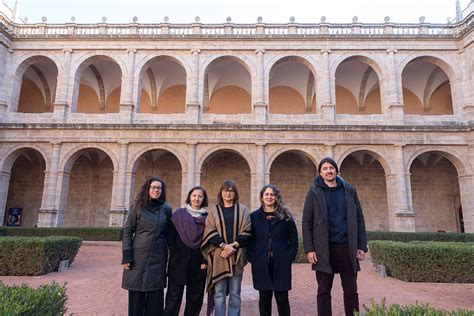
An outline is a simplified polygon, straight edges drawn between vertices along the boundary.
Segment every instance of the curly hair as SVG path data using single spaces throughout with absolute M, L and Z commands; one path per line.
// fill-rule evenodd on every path
M 146 207 L 147 203 L 148 202 L 150 198 L 149 194 L 149 190 L 152 182 L 156 181 L 161 183 L 162 187 L 161 194 L 158 200 L 165 202 L 166 202 L 166 185 L 164 181 L 158 176 L 153 176 L 155 177 L 148 178 L 141 187 L 136 196 L 134 202 L 134 207 Z
M 273 184 L 268 184 L 264 186 L 260 192 L 260 198 L 261 206 L 262 210 L 264 208 L 263 197 L 264 193 L 268 188 L 272 189 L 274 194 L 275 194 L 275 211 L 279 219 L 285 219 L 289 221 L 294 219 L 293 215 L 291 211 L 286 205 L 283 199 L 281 192 L 277 186 Z

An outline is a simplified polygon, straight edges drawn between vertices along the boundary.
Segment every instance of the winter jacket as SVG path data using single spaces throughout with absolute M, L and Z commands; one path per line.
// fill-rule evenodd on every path
M 303 241 L 305 253 L 312 252 L 316 252 L 318 262 L 312 267 L 316 270 L 327 273 L 332 273 L 331 265 L 329 259 L 329 229 L 328 210 L 323 189 L 314 183 L 309 190 L 306 197 L 303 210 L 302 224 L 303 230 Z M 357 249 L 368 252 L 367 245 L 365 223 L 361 206 L 355 188 L 338 176 L 337 179 L 341 183 L 344 188 L 346 206 L 347 222 L 347 238 L 348 246 L 354 273 L 360 270 L 360 266 L 357 257 Z
M 255 290 L 264 291 L 268 290 L 279 291 L 284 291 L 291 290 L 291 282 L 292 276 L 291 269 L 291 265 L 296 257 L 298 249 L 298 235 L 295 222 L 286 218 L 282 219 L 274 218 L 269 225 L 266 214 L 262 209 L 258 209 L 251 214 L 251 219 L 252 235 L 247 248 L 247 255 L 248 259 L 251 264 L 253 282 Z M 269 268 L 269 256 L 272 256 L 274 267 L 273 275 L 270 277 Z
M 123 271 L 122 288 L 130 290 L 143 292 L 159 290 L 166 287 L 166 269 L 168 257 L 166 234 L 171 217 L 171 208 L 166 202 L 154 211 L 149 208 L 132 208 L 128 217 L 123 234 L 123 258 L 122 263 L 131 263 L 131 268 Z

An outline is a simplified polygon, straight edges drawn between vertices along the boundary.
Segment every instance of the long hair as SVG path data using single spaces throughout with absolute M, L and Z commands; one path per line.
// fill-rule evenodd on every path
M 260 192 L 260 198 L 261 206 L 262 210 L 264 208 L 263 197 L 265 190 L 269 188 L 273 190 L 273 192 L 275 195 L 275 211 L 277 215 L 278 218 L 282 220 L 285 219 L 289 221 L 289 220 L 293 220 L 293 215 L 291 211 L 286 205 L 283 199 L 281 192 L 277 186 L 273 184 L 269 184 L 264 186 Z
M 223 183 L 217 194 L 218 204 L 218 205 L 222 207 L 224 206 L 224 202 L 222 196 L 222 191 L 228 190 L 229 189 L 233 189 L 235 193 L 233 202 L 235 206 L 235 204 L 239 203 L 239 193 L 236 185 L 234 181 L 230 180 L 227 180 L 223 182 Z
M 203 187 L 199 186 L 195 186 L 189 191 L 185 202 L 190 205 L 191 203 L 191 195 L 195 190 L 199 190 L 203 192 L 203 200 L 201 204 L 201 208 L 207 207 L 208 205 L 208 196 L 206 191 Z
M 158 176 L 153 176 L 155 177 L 148 178 L 141 187 L 136 196 L 134 202 L 134 207 L 146 207 L 147 203 L 150 199 L 149 194 L 149 190 L 152 182 L 157 181 L 161 183 L 162 187 L 161 194 L 158 200 L 165 202 L 166 202 L 166 185 L 164 181 Z

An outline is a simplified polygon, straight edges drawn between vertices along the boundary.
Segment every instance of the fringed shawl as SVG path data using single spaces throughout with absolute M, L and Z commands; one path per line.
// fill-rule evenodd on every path
M 209 242 L 212 237 L 218 235 L 222 237 L 226 243 L 231 243 L 236 240 L 237 236 L 241 235 L 246 236 L 251 236 L 251 228 L 250 215 L 246 207 L 242 204 L 234 205 L 234 219 L 233 240 L 227 240 L 225 223 L 221 207 L 216 205 L 212 207 L 206 220 L 206 225 L 204 231 L 204 236 L 201 251 L 208 263 L 207 276 L 207 291 L 210 292 L 216 283 L 224 278 L 233 276 L 236 272 L 240 272 L 247 262 L 245 248 L 238 248 L 237 253 L 227 258 L 221 257 L 221 249 Z M 234 271 L 234 264 L 236 271 Z

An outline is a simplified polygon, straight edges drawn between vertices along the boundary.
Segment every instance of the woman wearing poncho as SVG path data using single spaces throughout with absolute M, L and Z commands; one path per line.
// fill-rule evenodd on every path
M 208 262 L 207 283 L 208 298 L 214 298 L 208 300 L 208 315 L 212 310 L 212 303 L 214 303 L 215 311 L 216 316 L 226 316 L 226 299 L 227 293 L 229 294 L 228 311 L 228 316 L 236 316 L 240 315 L 240 310 L 241 300 L 240 295 L 242 278 L 244 266 L 247 262 L 245 249 L 251 234 L 250 216 L 247 208 L 243 205 L 238 203 L 239 197 L 237 187 L 233 181 L 227 180 L 222 185 L 218 193 L 218 204 L 212 207 L 206 220 L 203 242 L 201 247 L 202 253 Z

